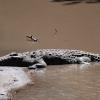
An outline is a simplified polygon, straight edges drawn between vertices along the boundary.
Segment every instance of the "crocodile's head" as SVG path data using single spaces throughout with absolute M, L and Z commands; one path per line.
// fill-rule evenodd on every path
M 12 66 L 25 67 L 30 66 L 38 62 L 37 61 L 36 57 L 34 57 L 34 55 L 27 53 L 18 53 L 14 52 L 12 53 L 11 53 L 2 57 L 0 57 L 0 65 L 3 66 Z
M 34 52 L 27 52 L 23 53 L 12 53 L 8 56 L 12 57 L 10 59 L 13 63 L 10 62 L 10 66 L 11 64 L 16 66 L 27 67 L 33 69 L 38 68 L 42 68 L 46 67 L 46 64 L 43 59 L 39 56 L 36 56 L 38 55 Z

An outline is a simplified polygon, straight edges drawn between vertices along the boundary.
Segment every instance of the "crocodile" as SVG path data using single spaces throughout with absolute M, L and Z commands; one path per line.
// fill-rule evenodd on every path
M 4 56 L 0 57 L 0 66 L 9 66 L 24 67 L 28 67 L 30 69 L 43 68 L 47 66 L 48 65 L 54 65 L 69 64 L 84 64 L 92 62 L 100 62 L 100 54 L 96 54 L 89 52 L 87 52 L 79 50 L 62 49 L 36 49 L 38 50 L 34 50 L 30 52 L 25 52 L 21 53 L 13 52 Z

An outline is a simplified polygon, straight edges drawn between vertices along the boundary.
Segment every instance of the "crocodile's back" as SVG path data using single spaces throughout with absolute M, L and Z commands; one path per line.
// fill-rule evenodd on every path
M 83 61 L 91 62 L 92 61 L 96 61 L 100 60 L 100 56 L 97 54 L 95 54 L 83 51 L 77 50 L 62 49 L 39 49 L 41 50 L 36 50 L 35 53 L 36 56 L 44 59 L 44 61 L 48 64 L 66 64 L 70 63 L 68 64 L 73 63 L 81 63 Z
M 62 57 L 69 56 L 77 56 L 78 57 L 84 55 L 89 55 L 93 54 L 88 52 L 77 50 L 63 49 L 40 49 L 35 51 L 33 51 L 37 54 L 35 55 L 42 56 L 49 56 L 47 57 L 52 56 L 58 56 Z

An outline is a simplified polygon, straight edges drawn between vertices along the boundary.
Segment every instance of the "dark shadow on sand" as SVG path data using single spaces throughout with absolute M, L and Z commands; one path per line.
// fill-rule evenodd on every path
M 62 4 L 65 5 L 72 5 L 82 3 L 78 1 L 72 1 L 74 2 L 69 2 Z
M 92 3 L 96 4 L 94 3 L 100 3 L 100 0 L 96 1 L 98 0 L 91 1 L 93 0 L 87 0 L 89 1 L 83 0 L 53 0 L 50 2 L 63 2 L 64 4 L 62 5 L 71 5 L 78 4 L 84 2 L 90 4 L 94 4 Z

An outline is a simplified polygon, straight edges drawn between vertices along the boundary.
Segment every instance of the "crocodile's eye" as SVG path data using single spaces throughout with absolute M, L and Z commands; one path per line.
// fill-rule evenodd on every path
M 50 54 L 49 52 L 49 56 L 52 56 L 51 52 Z
M 9 55 L 11 56 L 18 56 L 18 54 L 16 53 L 12 54 Z
M 35 52 L 32 53 L 35 54 Z
M 31 58 L 35 58 L 35 55 L 30 55 Z

